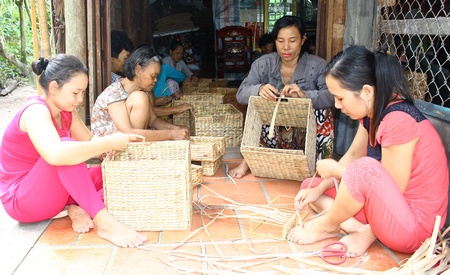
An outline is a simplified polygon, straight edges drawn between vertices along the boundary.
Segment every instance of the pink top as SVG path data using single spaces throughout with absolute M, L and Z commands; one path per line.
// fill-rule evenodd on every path
M 449 174 L 445 151 L 439 135 L 429 120 L 424 120 L 418 123 L 413 117 L 406 113 L 401 111 L 393 111 L 385 116 L 379 126 L 376 137 L 378 143 L 383 147 L 404 144 L 418 137 L 420 137 L 414 149 L 410 179 L 407 188 L 404 193 L 406 199 L 421 223 L 428 224 L 434 224 L 436 215 L 441 215 L 444 221 L 447 213 Z
M 3 138 L 0 149 L 0 198 L 2 202 L 6 202 L 8 200 L 15 194 L 20 182 L 34 166 L 35 164 L 41 157 L 35 148 L 27 133 L 23 132 L 20 128 L 19 122 L 22 114 L 26 108 L 34 104 L 42 104 L 48 107 L 43 99 L 38 96 L 30 96 L 25 105 L 20 109 L 6 129 Z M 72 112 L 61 111 L 61 117 L 62 127 L 60 128 L 54 118 L 52 117 L 53 123 L 60 137 L 70 137 L 70 128 L 72 120 Z

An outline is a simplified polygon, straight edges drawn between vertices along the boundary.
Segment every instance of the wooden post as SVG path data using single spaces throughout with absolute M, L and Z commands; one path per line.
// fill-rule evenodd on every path
M 317 52 L 317 55 L 328 61 L 337 53 L 342 50 L 345 26 L 345 18 L 346 0 L 318 0 L 318 18 L 317 35 L 318 35 L 316 48 Z
M 141 25 L 141 32 L 142 34 L 140 43 L 145 43 L 150 45 L 153 47 L 152 43 L 151 45 L 150 42 L 150 34 L 151 36 L 149 29 L 150 25 L 149 20 L 150 22 L 149 11 L 149 2 L 147 1 L 143 1 L 142 4 L 141 22 L 140 27 Z M 139 45 L 134 45 L 137 46 Z M 142 40 L 143 38 L 143 42 Z
M 51 50 L 49 36 L 49 30 L 47 21 L 46 6 L 46 1 L 44 0 L 38 0 L 38 5 L 39 27 L 40 31 L 41 47 L 41 56 L 45 58 L 49 58 L 51 55 Z
M 330 55 L 330 59 L 339 52 L 343 49 L 344 32 L 345 28 L 346 8 L 346 1 L 339 0 L 335 0 L 334 9 L 333 25 L 332 32 L 332 40 L 330 44 L 332 44 Z
M 64 6 L 66 33 L 66 53 L 78 57 L 85 65 L 87 61 L 87 54 L 86 47 L 87 49 L 86 34 L 86 9 L 86 5 L 85 1 L 65 1 Z M 86 100 L 79 106 L 78 111 L 80 116 L 86 124 L 87 116 L 87 107 Z M 85 96 L 88 98 L 88 95 Z
M 31 21 L 33 37 L 34 60 L 36 60 L 40 57 L 39 54 L 38 34 L 37 30 L 36 13 L 36 2 L 35 0 L 31 0 L 30 2 L 31 14 Z M 39 77 L 36 77 L 36 84 L 38 95 L 42 95 L 42 89 L 38 83 Z

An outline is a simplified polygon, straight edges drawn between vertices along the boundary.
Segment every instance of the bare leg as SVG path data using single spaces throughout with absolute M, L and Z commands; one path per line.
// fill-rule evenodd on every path
M 105 239 L 120 247 L 136 247 L 143 244 L 147 240 L 146 236 L 124 226 L 118 221 L 104 208 L 97 213 L 94 218 L 94 221 L 98 228 L 98 234 L 100 237 Z
M 72 226 L 75 232 L 80 233 L 85 233 L 89 231 L 90 229 L 94 227 L 94 223 L 92 219 L 90 217 L 87 212 L 77 205 L 71 204 L 73 205 L 69 205 L 67 210 L 70 218 L 72 222 Z
M 247 172 L 249 168 L 249 167 L 247 163 L 244 158 L 244 160 L 235 168 L 231 169 L 228 173 L 231 177 L 236 178 L 242 178 Z

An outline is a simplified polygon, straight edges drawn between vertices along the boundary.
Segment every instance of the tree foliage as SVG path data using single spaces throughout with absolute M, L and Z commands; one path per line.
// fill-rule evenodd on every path
M 15 79 L 25 77 L 31 80 L 33 80 L 29 64 L 33 61 L 33 47 L 32 43 L 33 39 L 29 14 L 25 0 L 0 0 L 0 63 L 1 70 L 0 71 L 0 82 L 13 78 Z M 22 12 L 23 28 L 21 32 L 21 14 L 20 7 L 22 7 Z M 25 42 L 29 42 L 24 45 L 22 44 Z M 27 13 L 27 17 L 23 15 Z

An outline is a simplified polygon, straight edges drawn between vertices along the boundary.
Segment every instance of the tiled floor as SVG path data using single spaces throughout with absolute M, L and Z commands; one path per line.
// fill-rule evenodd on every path
M 306 265 L 294 259 L 305 254 L 301 251 L 317 250 L 332 239 L 309 245 L 297 245 L 284 240 L 275 240 L 280 234 L 280 228 L 267 226 L 251 230 L 250 219 L 244 216 L 246 209 L 225 210 L 223 218 L 214 219 L 228 202 L 226 198 L 245 205 L 253 204 L 257 207 L 262 207 L 279 195 L 294 197 L 299 187 L 299 182 L 255 177 L 249 174 L 235 183 L 225 176 L 227 170 L 236 166 L 240 161 L 241 156 L 236 148 L 228 148 L 223 164 L 213 177 L 204 177 L 204 186 L 194 189 L 194 201 L 201 199 L 201 205 L 206 207 L 203 213 L 195 206 L 191 229 L 186 231 L 145 232 L 149 240 L 140 248 L 119 248 L 100 238 L 93 232 L 78 234 L 73 232 L 69 218 L 65 217 L 35 224 L 20 224 L 10 219 L 0 207 L 0 274 L 177 274 L 185 271 L 190 274 L 221 274 L 233 267 L 236 273 L 244 271 L 268 274 L 305 274 L 312 273 L 312 265 Z M 368 257 L 364 259 L 349 259 L 341 267 L 350 266 L 370 270 L 384 271 L 398 266 L 400 261 L 409 256 L 389 250 L 377 241 L 368 249 Z M 319 264 L 324 264 L 320 258 L 307 258 Z M 249 256 L 258 256 L 252 261 Z M 235 260 L 228 263 L 223 259 Z

